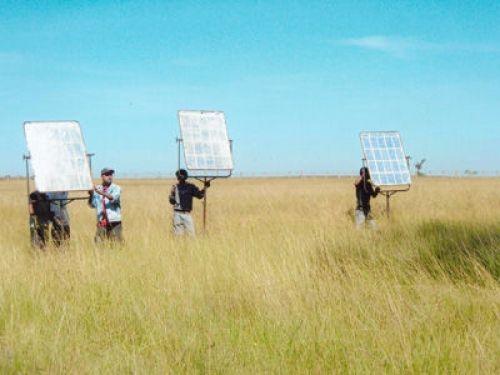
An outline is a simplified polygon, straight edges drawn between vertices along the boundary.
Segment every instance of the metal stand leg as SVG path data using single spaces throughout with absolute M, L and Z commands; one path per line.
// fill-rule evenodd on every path
M 27 197 L 29 203 L 30 187 L 30 174 L 29 161 L 30 157 L 25 155 L 24 156 L 25 163 L 26 169 L 26 181 Z
M 203 203 L 203 226 L 205 232 L 206 230 L 206 221 L 207 203 L 207 191 L 208 191 L 205 187 L 205 191 Z M 205 178 L 204 181 L 204 186 L 206 186 L 207 178 Z
M 30 240 L 32 247 L 37 248 L 41 248 L 41 241 L 39 237 L 38 229 L 38 222 L 34 216 L 29 215 L 29 221 L 28 219 L 30 235 Z M 30 156 L 26 155 L 23 155 L 23 159 L 25 160 L 26 176 L 26 189 L 27 197 L 28 209 L 30 212 L 29 205 L 31 204 L 30 197 L 30 173 L 29 162 Z
M 181 167 L 181 145 L 182 139 L 180 138 L 176 138 L 176 141 L 178 145 L 178 158 L 177 169 L 178 171 Z
M 96 154 L 92 153 L 87 153 L 87 155 L 86 155 L 88 160 L 90 172 L 91 172 L 91 176 L 93 179 L 92 166 L 92 157 Z
M 386 194 L 386 214 L 389 219 L 390 216 L 390 194 Z

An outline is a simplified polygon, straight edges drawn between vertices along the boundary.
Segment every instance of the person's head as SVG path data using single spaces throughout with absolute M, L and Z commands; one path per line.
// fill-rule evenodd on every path
M 109 185 L 111 184 L 113 180 L 113 176 L 115 172 L 114 169 L 110 168 L 103 168 L 101 171 L 101 176 L 103 185 Z
M 182 183 L 186 181 L 188 177 L 188 172 L 184 169 L 178 169 L 175 174 L 177 179 L 180 183 Z
M 365 180 L 369 180 L 370 179 L 370 175 L 369 170 L 367 167 L 362 167 L 360 170 L 360 176 L 362 176 Z

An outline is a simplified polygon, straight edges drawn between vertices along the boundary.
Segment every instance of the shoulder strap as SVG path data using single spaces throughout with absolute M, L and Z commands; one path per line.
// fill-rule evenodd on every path
M 103 196 L 101 196 L 102 208 L 102 212 L 103 218 L 102 218 L 105 222 L 107 227 L 108 226 L 110 225 L 109 220 L 107 214 L 106 202 L 106 198 Z M 105 192 L 107 192 L 110 186 L 106 188 L 103 184 L 102 186 L 102 190 Z
M 180 195 L 178 186 L 176 183 L 175 188 L 175 209 L 181 209 L 180 199 Z

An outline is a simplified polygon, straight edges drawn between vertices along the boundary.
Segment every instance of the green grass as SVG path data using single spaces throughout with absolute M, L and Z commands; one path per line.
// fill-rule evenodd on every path
M 485 277 L 492 277 L 498 282 L 500 278 L 500 223 L 478 225 L 477 223 L 432 221 L 423 224 L 419 227 L 417 234 L 422 242 L 420 249 L 423 263 L 431 275 L 436 276 L 443 273 L 454 281 L 461 281 L 465 279 L 475 282 L 482 282 Z

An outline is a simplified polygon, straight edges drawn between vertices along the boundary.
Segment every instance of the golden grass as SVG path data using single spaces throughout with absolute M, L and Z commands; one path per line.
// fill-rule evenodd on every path
M 373 206 L 381 230 L 375 232 L 354 230 L 350 214 L 354 203 L 352 179 L 323 178 L 307 179 L 216 180 L 209 192 L 209 232 L 201 233 L 201 204 L 196 201 L 195 216 L 199 237 L 194 240 L 178 240 L 171 233 L 171 209 L 167 199 L 171 181 L 117 181 L 122 187 L 125 245 L 119 248 L 96 248 L 92 242 L 95 225 L 94 212 L 82 202 L 71 203 L 72 240 L 70 249 L 30 250 L 28 238 L 25 189 L 22 181 L 0 181 L 0 202 L 2 222 L 0 229 L 0 373 L 9 373 L 298 373 L 416 373 L 500 373 L 500 179 L 417 179 L 411 191 L 393 196 L 391 222 L 383 216 L 384 197 L 375 199 Z

